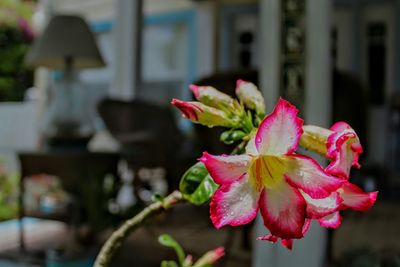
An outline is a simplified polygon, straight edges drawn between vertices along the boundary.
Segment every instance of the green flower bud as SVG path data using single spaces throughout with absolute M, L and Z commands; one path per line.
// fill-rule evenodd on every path
M 240 105 L 235 99 L 230 96 L 226 94 L 221 92 L 213 87 L 209 86 L 204 86 L 190 85 L 190 89 L 194 95 L 197 100 L 206 105 L 212 107 L 216 108 L 223 111 L 232 116 L 233 115 L 240 116 L 244 112 L 242 107 Z
M 238 130 L 233 130 L 235 131 L 226 131 L 222 133 L 220 137 L 220 141 L 226 144 L 231 144 L 235 142 L 235 141 L 239 141 L 243 139 L 246 135 L 246 133 L 242 131 Z
M 192 122 L 204 125 L 209 127 L 220 126 L 230 128 L 237 128 L 240 124 L 240 119 L 235 117 L 233 118 L 229 117 L 224 111 L 211 107 L 199 102 L 193 101 L 189 101 L 187 102 L 175 99 L 173 99 L 171 103 L 181 111 L 183 116 L 184 117 L 191 120 Z

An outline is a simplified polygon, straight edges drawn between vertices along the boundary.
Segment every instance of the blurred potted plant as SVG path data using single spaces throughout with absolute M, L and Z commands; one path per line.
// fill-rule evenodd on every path
M 12 148 L 19 148 L 30 149 L 26 146 L 32 140 L 36 145 L 36 135 L 32 131 L 31 127 L 37 127 L 35 123 L 39 108 L 31 103 L 24 102 L 24 98 L 26 94 L 26 90 L 33 86 L 33 70 L 24 66 L 24 57 L 34 37 L 30 22 L 33 11 L 34 2 L 28 2 L 9 0 L 0 0 L 0 120 L 4 126 L 0 131 L 0 147 L 5 147 L 10 148 L 10 143 Z M 21 140 L 15 141 L 15 131 L 25 136 Z M 29 131 L 31 136 L 26 137 Z M 19 142 L 24 139 L 24 142 Z
M 32 14 L 32 4 L 27 4 L 23 2 L 6 0 L 0 0 L 0 102 L 18 102 L 23 101 L 25 92 L 29 88 L 33 86 L 33 71 L 24 66 L 24 58 L 34 37 L 32 29 L 29 22 Z
M 18 203 L 19 181 L 19 176 L 16 174 L 11 174 L 7 173 L 5 169 L 4 165 L 0 160 L 0 221 L 17 218 L 18 207 Z

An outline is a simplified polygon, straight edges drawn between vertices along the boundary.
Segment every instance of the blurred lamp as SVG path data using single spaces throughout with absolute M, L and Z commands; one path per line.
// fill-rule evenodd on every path
M 56 15 L 51 20 L 41 36 L 36 39 L 26 58 L 26 63 L 31 66 L 48 68 L 62 71 L 62 76 L 60 80 L 55 83 L 54 94 L 51 100 L 44 129 L 44 134 L 50 146 L 64 146 L 85 145 L 92 135 L 94 130 L 90 118 L 87 101 L 86 92 L 79 81 L 75 70 L 79 69 L 103 67 L 105 64 L 97 46 L 95 39 L 87 24 L 81 17 L 72 15 Z

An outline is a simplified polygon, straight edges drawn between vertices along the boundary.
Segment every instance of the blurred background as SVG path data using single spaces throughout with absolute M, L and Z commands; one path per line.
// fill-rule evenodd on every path
M 298 106 L 306 123 L 329 127 L 334 121 L 348 121 L 359 135 L 364 149 L 361 159 L 362 169 L 352 172 L 352 181 L 367 191 L 380 190 L 376 205 L 367 213 L 345 211 L 341 229 L 330 231 L 313 224 L 306 238 L 295 242 L 293 252 L 272 244 L 254 240 L 265 232 L 260 221 L 244 227 L 213 229 L 208 216 L 208 206 L 182 205 L 152 220 L 128 239 L 111 266 L 159 266 L 162 259 L 174 259 L 174 253 L 157 243 L 158 234 L 168 233 L 178 240 L 188 252 L 196 256 L 222 245 L 226 247 L 226 256 L 217 266 L 305 266 L 364 266 L 400 266 L 400 92 L 400 0 L 68 0 L 0 0 L 0 266 L 90 266 L 100 246 L 115 227 L 150 203 L 153 193 L 165 195 L 178 187 L 180 176 L 206 150 L 211 153 L 227 153 L 233 148 L 219 143 L 220 130 L 194 126 L 169 106 L 172 98 L 192 100 L 188 84 L 211 85 L 233 96 L 237 78 L 248 80 L 258 85 L 266 99 L 267 110 L 271 110 L 280 95 Z

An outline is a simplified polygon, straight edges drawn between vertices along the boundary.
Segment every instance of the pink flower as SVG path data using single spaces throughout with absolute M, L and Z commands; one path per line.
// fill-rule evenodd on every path
M 313 199 L 305 197 L 307 204 L 307 210 L 313 210 L 313 216 L 307 213 L 308 217 L 319 221 L 320 225 L 324 227 L 335 228 L 339 227 L 341 223 L 341 217 L 339 211 L 344 210 L 349 208 L 358 211 L 366 211 L 375 203 L 378 192 L 372 192 L 368 193 L 348 181 L 350 173 L 351 167 L 359 168 L 360 166 L 358 162 L 359 156 L 363 151 L 358 137 L 354 130 L 346 122 L 336 122 L 329 130 L 316 126 L 309 125 L 303 127 L 304 133 L 301 138 L 300 143 L 304 147 L 315 151 L 325 156 L 331 160 L 325 171 L 331 175 L 339 177 L 344 180 L 343 185 L 330 196 L 323 199 Z
M 211 219 L 216 229 L 227 225 L 236 226 L 246 224 L 253 220 L 260 209 L 265 225 L 270 231 L 271 236 L 285 240 L 303 237 L 306 224 L 306 212 L 307 206 L 302 191 L 313 199 L 325 198 L 329 196 L 342 185 L 343 181 L 325 172 L 315 160 L 305 156 L 295 154 L 302 131 L 303 120 L 297 117 L 298 110 L 287 101 L 280 99 L 273 112 L 262 121 L 254 138 L 249 144 L 246 155 L 229 155 L 216 156 L 204 153 L 200 160 L 204 163 L 213 179 L 220 187 L 213 196 L 210 206 Z
M 330 174 L 347 179 L 349 175 L 352 166 L 359 168 L 360 166 L 358 162 L 359 155 L 363 151 L 358 137 L 354 130 L 345 122 L 336 122 L 329 130 L 321 127 L 310 125 L 303 126 L 304 132 L 300 140 L 300 145 L 306 148 L 317 152 L 325 156 L 331 161 L 327 168 L 327 170 Z
M 359 156 L 363 151 L 358 137 L 354 130 L 345 122 L 337 122 L 329 129 L 334 132 L 328 137 L 327 142 L 327 156 L 331 161 L 326 170 L 333 175 L 345 178 L 349 177 L 351 167 L 354 166 L 357 168 L 361 168 L 358 162 Z
M 331 228 L 337 228 L 341 225 L 342 219 L 339 211 L 350 208 L 357 211 L 367 211 L 375 202 L 378 192 L 367 193 L 355 185 L 346 181 L 339 189 L 326 198 L 318 199 L 314 199 L 309 196 L 300 190 L 306 202 L 306 216 L 307 218 L 303 227 L 303 236 L 308 230 L 311 219 L 317 220 L 322 227 Z M 265 240 L 274 243 L 279 239 L 276 235 L 268 234 L 257 239 L 259 240 Z M 293 243 L 293 239 L 281 239 L 281 244 L 290 249 L 292 249 Z
M 341 202 L 337 210 L 319 218 L 317 218 L 321 226 L 331 228 L 337 228 L 340 226 L 341 222 L 340 210 L 344 210 L 349 208 L 358 211 L 364 212 L 368 210 L 372 207 L 376 200 L 378 193 L 377 191 L 368 193 L 363 191 L 362 189 L 346 180 L 341 187 L 337 190 L 337 194 L 339 195 Z M 315 205 L 315 200 L 311 200 L 307 205 Z

